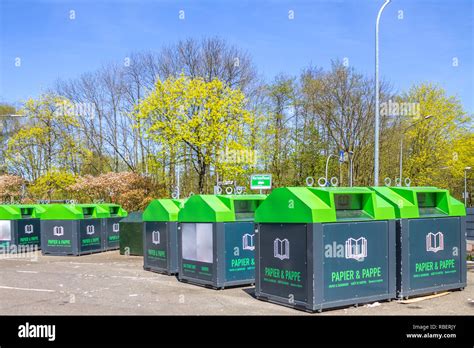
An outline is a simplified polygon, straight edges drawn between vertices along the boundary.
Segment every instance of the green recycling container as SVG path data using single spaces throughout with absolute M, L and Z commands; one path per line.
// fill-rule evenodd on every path
M 178 212 L 178 280 L 217 289 L 221 289 L 230 286 L 253 284 L 255 276 L 254 243 L 254 214 L 256 209 L 266 197 L 265 195 L 193 195 L 185 202 L 184 207 Z
M 426 294 L 453 289 L 463 289 L 466 285 L 467 270 L 466 259 L 466 223 L 465 219 L 466 211 L 463 204 L 450 196 L 449 191 L 432 187 L 373 187 L 372 189 L 381 197 L 391 203 L 395 210 L 397 231 L 397 296 L 402 299 L 410 296 Z
M 41 246 L 43 254 L 52 255 L 80 255 L 93 253 L 102 251 L 102 242 L 101 219 L 108 217 L 108 212 L 102 208 L 94 204 L 52 204 L 47 206 L 45 210 L 41 215 Z
M 18 252 L 39 250 L 41 241 L 40 240 L 40 222 L 39 218 L 44 209 L 41 205 L 0 205 L 0 252 L 7 253 L 14 253 Z
M 170 275 L 178 273 L 178 245 L 177 226 L 178 214 L 180 207 L 184 204 L 184 200 L 166 199 L 154 199 L 143 212 L 144 230 L 143 234 L 144 252 L 144 269 L 147 270 Z
M 393 207 L 368 188 L 337 188 L 285 187 L 275 189 L 256 211 L 255 220 L 257 225 L 256 242 L 256 271 L 255 294 L 258 299 L 312 312 L 325 309 L 395 298 L 395 216 Z
M 108 212 L 108 217 L 103 219 L 102 220 L 102 247 L 104 251 L 113 250 L 119 249 L 120 229 L 120 220 L 127 216 L 127 211 L 123 209 L 120 205 L 116 204 L 108 203 L 96 204 Z
M 128 213 L 128 216 L 120 220 L 120 236 L 119 247 L 121 255 L 128 255 L 143 256 L 143 212 L 141 211 Z

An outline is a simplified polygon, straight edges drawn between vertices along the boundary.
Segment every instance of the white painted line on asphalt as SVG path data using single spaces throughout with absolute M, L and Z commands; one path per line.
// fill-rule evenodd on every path
M 0 286 L 0 289 L 6 289 L 17 290 L 28 291 L 45 292 L 55 292 L 55 290 L 46 289 L 42 289 L 26 288 L 11 287 L 7 286 Z
M 128 279 L 135 280 L 150 280 L 154 281 L 158 279 L 156 278 L 150 277 L 146 277 L 128 276 L 120 276 L 112 275 L 109 277 L 114 278 Z
M 104 265 L 104 263 L 90 262 L 56 262 L 59 263 L 67 263 L 75 265 Z
M 31 271 L 21 270 L 23 271 L 17 270 L 18 273 L 31 273 L 36 274 L 40 272 L 35 271 Z

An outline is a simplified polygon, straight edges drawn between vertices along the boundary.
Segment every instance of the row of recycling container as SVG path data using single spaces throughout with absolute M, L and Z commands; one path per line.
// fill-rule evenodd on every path
M 145 269 L 166 274 L 176 274 L 180 281 L 221 289 L 230 286 L 255 284 L 255 295 L 259 299 L 303 310 L 312 311 L 382 300 L 401 298 L 453 289 L 463 289 L 466 285 L 466 210 L 463 204 L 452 197 L 447 190 L 430 187 L 317 188 L 309 187 L 276 188 L 268 195 L 195 195 L 185 200 L 160 199 L 152 201 L 139 218 L 134 212 L 120 222 L 120 249 L 133 249 L 134 245 L 142 247 Z M 41 213 L 41 244 L 44 253 L 60 250 L 66 237 L 56 238 L 55 228 L 61 226 L 75 235 L 78 254 L 87 250 L 82 238 L 87 239 L 88 222 L 98 218 L 97 228 L 115 220 L 99 215 L 99 208 L 63 219 L 59 211 L 65 208 L 50 208 Z M 133 229 L 123 228 L 127 225 L 136 225 L 136 234 Z
M 27 251 L 34 248 L 41 249 L 43 254 L 60 255 L 79 255 L 96 252 L 119 249 L 119 221 L 127 216 L 127 212 L 118 205 L 114 204 L 32 204 L 30 205 L 0 205 L 0 247 L 2 251 L 13 252 L 22 250 Z

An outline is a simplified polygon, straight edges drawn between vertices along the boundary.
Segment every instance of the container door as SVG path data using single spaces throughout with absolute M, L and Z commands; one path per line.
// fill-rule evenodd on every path
M 255 261 L 254 257 L 255 253 L 255 246 L 254 241 L 255 237 L 254 226 L 254 222 L 237 222 L 233 223 L 225 223 L 225 271 L 226 281 L 251 280 L 255 278 Z
M 18 221 L 18 245 L 40 245 L 40 219 L 23 219 Z
M 145 251 L 144 249 L 145 266 L 154 269 L 163 270 L 167 270 L 168 266 L 167 243 L 168 238 L 167 231 L 167 226 L 165 222 L 145 222 Z
M 331 301 L 346 300 L 387 294 L 389 290 L 389 267 L 388 263 L 389 245 L 388 234 L 389 230 L 387 221 L 372 221 L 370 222 L 344 223 L 333 223 L 323 224 L 324 265 L 322 265 L 324 276 L 323 300 L 327 302 Z
M 308 279 L 307 268 L 307 224 L 260 224 L 260 240 L 259 244 L 260 258 L 260 286 L 263 293 L 281 297 L 290 300 L 307 302 L 308 287 L 312 281 L 312 276 Z
M 11 228 L 12 222 L 9 220 L 0 220 L 0 247 L 7 248 L 8 248 L 12 240 L 12 232 Z
M 409 258 L 409 270 L 404 269 L 403 272 L 408 271 L 410 276 L 409 279 L 409 290 L 413 290 L 432 287 L 449 284 L 455 284 L 461 282 L 460 262 L 466 262 L 461 257 L 461 238 L 460 223 L 460 219 L 456 217 L 451 218 L 444 218 L 418 219 L 408 220 Z
M 208 281 L 212 281 L 213 269 L 213 262 L 214 258 L 213 251 L 213 223 L 183 223 L 181 228 L 182 238 L 182 259 L 183 275 L 194 278 Z

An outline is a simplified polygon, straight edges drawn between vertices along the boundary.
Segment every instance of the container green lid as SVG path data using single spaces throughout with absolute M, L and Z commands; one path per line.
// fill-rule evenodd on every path
M 416 218 L 425 217 L 448 216 L 466 216 L 466 210 L 462 203 L 451 196 L 448 190 L 434 187 L 372 187 L 371 189 L 390 203 L 394 207 L 397 218 Z
M 386 220 L 395 218 L 394 209 L 390 204 L 375 194 L 376 193 L 368 188 L 358 187 L 324 187 L 320 188 L 306 187 L 281 187 L 273 190 L 266 200 L 258 208 L 255 215 L 255 222 L 264 223 L 318 223 L 375 220 Z
M 149 203 L 143 213 L 143 221 L 151 221 L 149 222 L 158 221 L 177 221 L 180 208 L 184 203 L 184 200 L 166 199 L 155 199 Z
M 44 220 L 77 220 L 91 218 L 105 218 L 110 217 L 109 212 L 105 209 L 101 207 L 96 204 L 52 204 L 47 206 L 45 211 L 41 214 L 40 218 Z
M 0 220 L 16 220 L 28 218 L 39 218 L 42 213 L 46 210 L 43 206 L 35 204 L 21 204 L 17 205 L 0 205 Z
M 36 216 L 34 217 L 39 218 L 40 218 L 43 212 L 44 213 L 46 210 L 48 205 L 42 204 L 34 204 L 35 212 Z
M 18 206 L 12 205 L 0 205 L 0 220 L 16 220 L 21 219 L 21 214 L 20 210 Z
M 100 203 L 102 204 L 97 204 L 99 207 L 107 211 L 109 215 L 108 217 L 125 217 L 128 215 L 127 211 L 123 209 L 120 205 L 112 203 Z
M 247 221 L 253 221 L 255 211 L 261 203 L 268 196 L 256 194 L 254 195 L 194 195 L 188 198 L 183 207 L 178 214 L 178 222 L 224 222 Z

